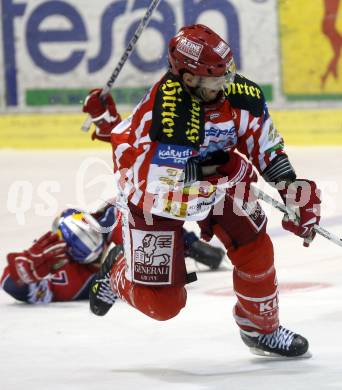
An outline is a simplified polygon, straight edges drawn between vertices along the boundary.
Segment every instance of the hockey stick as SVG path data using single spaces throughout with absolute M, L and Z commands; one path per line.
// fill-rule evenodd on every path
M 285 205 L 279 202 L 255 186 L 252 186 L 252 190 L 255 196 L 259 199 L 269 204 L 275 208 L 288 215 L 293 215 L 293 210 L 291 210 Z M 324 237 L 330 241 L 331 241 L 339 246 L 342 246 L 342 239 L 331 233 L 318 225 L 314 225 L 314 229 L 317 234 L 319 234 Z
M 129 43 L 126 49 L 121 58 L 104 87 L 103 88 L 100 97 L 101 98 L 105 97 L 110 91 L 114 83 L 122 69 L 127 60 L 133 51 L 136 44 L 141 34 L 146 26 L 149 22 L 151 18 L 153 12 L 158 5 L 161 0 L 152 0 L 152 1 L 144 16 Z M 91 117 L 89 115 L 81 127 L 84 132 L 88 131 L 92 123 Z

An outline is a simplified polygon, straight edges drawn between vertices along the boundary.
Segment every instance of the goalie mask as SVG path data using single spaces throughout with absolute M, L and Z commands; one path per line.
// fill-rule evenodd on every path
M 82 264 L 87 264 L 95 261 L 99 258 L 103 251 L 105 243 L 104 237 L 101 231 L 101 227 L 97 220 L 89 214 L 84 212 L 76 212 L 71 214 L 63 213 L 63 217 L 58 220 L 57 227 L 57 232 L 66 242 L 68 246 L 68 253 L 72 258 L 75 261 Z

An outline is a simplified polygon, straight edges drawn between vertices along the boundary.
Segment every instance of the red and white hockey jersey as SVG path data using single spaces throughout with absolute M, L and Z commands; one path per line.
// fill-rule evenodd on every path
M 274 127 L 261 89 L 255 83 L 237 74 L 234 83 L 228 86 L 220 103 L 213 106 L 202 104 L 184 90 L 184 86 L 172 75 L 168 72 L 147 94 L 136 108 L 131 117 L 121 123 L 112 130 L 114 169 L 117 173 L 119 187 L 127 200 L 137 206 L 158 215 L 183 220 L 203 220 L 212 207 L 223 196 L 216 187 L 207 183 L 199 182 L 189 190 L 182 185 L 182 177 L 185 165 L 189 158 L 194 157 L 204 159 L 211 153 L 219 150 L 230 151 L 236 149 L 247 157 L 261 174 L 276 156 L 284 153 L 282 137 Z

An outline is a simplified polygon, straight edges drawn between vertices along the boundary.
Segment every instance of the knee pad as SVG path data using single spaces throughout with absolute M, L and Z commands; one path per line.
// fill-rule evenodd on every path
M 110 273 L 111 285 L 112 289 L 116 292 L 121 299 L 146 315 L 152 318 L 160 321 L 164 321 L 175 317 L 186 304 L 187 295 L 186 290 L 183 284 L 179 285 L 157 287 L 159 286 L 148 286 L 141 284 L 134 283 L 126 278 L 125 271 L 126 262 L 124 257 L 121 257 L 114 265 Z
M 185 305 L 187 296 L 185 288 L 176 286 L 164 287 L 150 287 L 134 284 L 131 289 L 130 294 L 132 305 L 137 309 L 146 315 L 158 321 L 166 321 L 176 316 Z

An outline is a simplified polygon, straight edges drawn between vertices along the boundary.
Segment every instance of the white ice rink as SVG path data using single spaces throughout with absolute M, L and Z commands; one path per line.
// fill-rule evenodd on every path
M 313 358 L 302 360 L 276 360 L 254 357 L 241 341 L 231 313 L 234 302 L 232 294 L 232 273 L 227 265 L 215 273 L 199 270 L 197 282 L 188 286 L 188 305 L 176 318 L 164 323 L 156 322 L 120 302 L 102 319 L 90 314 L 87 302 L 56 303 L 45 306 L 31 306 L 18 303 L 0 290 L 0 390 L 54 390 L 128 390 L 132 389 L 193 390 L 210 389 L 315 390 L 342 389 L 342 248 L 319 236 L 308 250 L 303 247 L 300 240 L 281 229 L 281 214 L 265 206 L 269 219 L 269 233 L 273 237 L 280 290 L 280 311 L 282 324 L 306 336 L 310 342 Z M 48 230 L 54 215 L 68 204 L 95 207 L 94 199 L 109 197 L 111 192 L 110 154 L 103 151 L 61 152 L 27 152 L 2 150 L 0 154 L 1 185 L 0 270 L 5 266 L 6 252 L 24 249 L 36 237 Z M 321 225 L 342 237 L 342 148 L 289 148 L 289 155 L 299 177 L 315 179 L 323 189 L 323 214 Z M 190 261 L 189 268 L 194 269 L 194 264 Z

